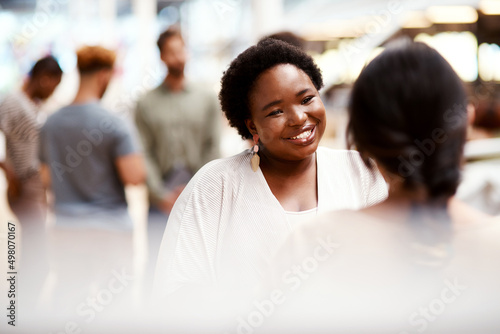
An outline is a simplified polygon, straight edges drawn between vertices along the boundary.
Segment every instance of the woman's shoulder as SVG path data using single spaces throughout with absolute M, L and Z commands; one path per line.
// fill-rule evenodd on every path
M 249 159 L 251 155 L 248 150 L 234 156 L 214 160 L 204 165 L 191 179 L 188 183 L 175 203 L 170 216 L 168 225 L 180 226 L 183 221 L 186 224 L 195 224 L 199 218 L 205 222 L 210 221 L 216 225 L 218 220 L 213 218 L 218 216 L 222 209 L 223 202 L 234 200 L 233 195 L 241 185 L 244 178 L 246 169 L 251 171 Z M 185 217 L 191 217 L 193 212 L 203 212 L 203 215 L 195 219 Z M 247 162 L 246 166 L 242 165 Z
M 229 184 L 233 184 L 239 180 L 243 179 L 246 172 L 251 171 L 250 162 L 251 154 L 249 150 L 245 150 L 239 154 L 229 157 L 212 160 L 204 165 L 194 176 L 191 180 L 188 185 L 195 189 L 201 189 L 206 192 L 208 184 L 212 186 L 209 188 L 221 188 Z
M 200 176 L 206 176 L 208 177 L 216 175 L 225 175 L 238 174 L 244 172 L 243 165 L 248 162 L 248 166 L 250 170 L 250 166 L 249 163 L 251 156 L 250 150 L 246 150 L 230 157 L 216 159 L 209 162 L 204 165 L 196 174 Z

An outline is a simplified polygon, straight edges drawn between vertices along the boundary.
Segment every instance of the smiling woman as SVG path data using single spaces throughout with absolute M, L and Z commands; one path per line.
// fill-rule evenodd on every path
M 316 186 L 310 186 L 316 184 L 316 160 L 313 158 L 325 129 L 325 109 L 318 92 L 311 80 L 305 73 L 294 65 L 288 64 L 279 64 L 263 72 L 255 83 L 249 94 L 249 102 L 251 113 L 251 118 L 245 120 L 248 130 L 255 138 L 259 138 L 259 154 L 261 158 L 261 169 L 274 194 L 285 210 L 294 212 L 317 208 L 317 195 Z M 295 182 L 286 182 L 291 180 Z
M 244 139 L 254 139 L 254 148 L 232 157 L 213 161 L 202 168 L 189 183 L 174 206 L 167 225 L 159 255 L 155 286 L 161 296 L 181 290 L 197 291 L 195 287 L 251 290 L 259 281 L 276 249 L 297 224 L 327 210 L 359 209 L 382 201 L 387 195 L 386 185 L 379 173 L 367 170 L 357 151 L 335 150 L 318 147 L 325 129 L 325 109 L 318 92 L 323 84 L 321 74 L 311 57 L 298 48 L 277 40 L 265 39 L 242 53 L 232 62 L 223 76 L 220 96 L 221 105 L 231 125 L 236 128 Z M 250 162 L 255 153 L 260 157 L 260 166 L 253 171 Z

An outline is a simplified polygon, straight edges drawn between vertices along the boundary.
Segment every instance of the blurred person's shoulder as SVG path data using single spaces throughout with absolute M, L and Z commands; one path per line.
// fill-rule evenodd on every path
M 313 220 L 304 223 L 298 226 L 292 236 L 292 242 L 299 246 L 313 243 L 315 244 L 318 238 L 322 238 L 329 235 L 334 236 L 336 240 L 346 240 L 350 241 L 360 239 L 368 238 L 368 240 L 373 240 L 376 236 L 384 233 L 394 226 L 390 221 L 383 221 L 361 210 L 333 210 L 322 213 Z M 360 245 L 359 240 L 355 243 Z
M 0 121 L 5 121 L 6 118 L 9 118 L 9 115 L 12 115 L 12 113 L 20 108 L 20 98 L 19 94 L 14 93 L 10 92 L 12 93 L 7 93 L 7 94 L 0 97 L 0 114 L 1 116 Z
M 71 117 L 75 119 L 85 117 L 89 114 L 102 113 L 107 113 L 108 111 L 102 107 L 99 103 L 86 103 L 82 104 L 70 104 L 62 107 L 58 109 L 47 117 L 47 122 L 55 122 L 66 117 Z
M 316 219 L 300 224 L 288 237 L 277 253 L 273 264 L 276 269 L 272 269 L 274 274 L 284 272 L 288 268 L 301 263 L 305 264 L 314 258 L 319 272 L 315 276 L 314 281 L 310 280 L 307 285 L 307 290 L 327 292 L 335 290 L 339 287 L 331 282 L 336 280 L 340 285 L 374 273 L 369 269 L 377 265 L 388 267 L 407 265 L 402 257 L 403 255 L 401 243 L 405 233 L 396 222 L 387 222 L 360 211 L 349 210 L 328 211 L 319 215 Z
M 333 235 L 339 240 L 355 240 L 358 245 L 361 238 L 368 242 L 375 241 L 376 245 L 387 246 L 382 240 L 388 241 L 392 239 L 404 238 L 398 241 L 404 240 L 414 232 L 408 223 L 408 218 L 404 214 L 405 210 L 401 210 L 401 215 L 395 213 L 389 214 L 383 206 L 378 205 L 360 210 L 342 210 L 328 211 L 319 215 L 313 220 L 304 223 L 298 226 L 292 235 L 292 241 L 298 245 L 306 245 L 326 235 Z M 467 244 L 476 248 L 495 250 L 495 254 L 500 256 L 500 217 L 483 217 L 483 219 L 466 224 L 462 222 L 457 224 L 452 217 L 453 229 L 453 239 L 460 244 Z
M 215 91 L 208 83 L 188 81 L 186 85 L 186 90 L 187 94 L 193 98 L 199 105 L 204 107 L 205 111 L 209 110 L 214 106 L 219 106 L 217 95 Z
M 216 101 L 216 93 L 210 87 L 210 85 L 200 82 L 196 82 L 191 80 L 187 80 L 184 87 L 183 94 L 189 98 L 191 102 L 196 103 L 205 104 L 209 101 Z M 138 110 L 143 113 L 154 109 L 163 99 L 168 98 L 172 93 L 161 83 L 156 87 L 142 95 L 137 101 Z
M 163 82 L 155 87 L 141 95 L 138 99 L 137 101 L 139 104 L 144 103 L 153 99 L 155 99 L 165 94 L 166 90 L 163 85 Z
M 35 108 L 36 106 L 28 97 L 26 94 L 21 91 L 14 91 L 0 97 L 0 113 L 7 113 L 13 111 L 22 110 L 30 108 Z
M 60 122 L 63 115 L 71 110 L 71 105 L 67 105 L 69 106 L 64 106 L 56 110 L 48 116 L 45 122 L 42 127 L 42 131 L 45 131 L 52 128 L 57 127 Z
M 28 97 L 22 91 L 18 90 L 17 91 L 13 91 L 0 96 L 0 105 L 4 104 L 5 103 L 10 103 L 22 101 L 26 100 Z
M 192 80 L 188 80 L 186 81 L 186 85 L 185 87 L 187 91 L 190 91 L 205 95 L 211 95 L 209 96 L 215 95 L 214 91 L 210 89 L 210 85 L 208 83 L 204 82 L 199 82 Z
M 6 107 L 8 107 L 14 103 L 18 103 L 21 97 L 19 93 L 15 92 L 11 92 L 4 95 L 0 96 L 0 110 L 4 111 Z
M 477 227 L 482 227 L 483 225 L 493 221 L 493 217 L 479 210 L 467 203 L 457 198 L 457 196 L 453 196 L 448 202 L 448 212 L 452 220 L 454 225 L 454 229 L 457 231 L 474 229 Z
M 500 288 L 498 283 L 500 279 L 500 218 L 494 218 L 477 224 L 473 227 L 466 229 L 462 229 L 455 233 L 453 240 L 453 260 L 447 269 L 451 273 L 461 279 L 461 283 L 467 287 L 467 293 L 470 298 L 475 298 L 468 304 L 472 305 L 468 311 L 482 307 L 488 312 L 483 313 L 484 318 L 489 321 L 493 320 L 498 326 L 498 312 L 493 312 L 490 310 L 497 310 L 500 306 Z
M 465 243 L 474 243 L 477 247 L 484 248 L 491 250 L 495 250 L 496 255 L 500 256 L 500 217 L 489 217 L 478 221 L 471 222 L 468 224 L 459 226 L 456 230 L 456 239 Z M 500 257 L 496 259 L 500 261 Z
M 94 102 L 96 103 L 90 103 L 64 106 L 56 111 L 48 117 L 43 127 L 45 129 L 52 129 L 57 130 L 59 126 L 79 127 L 92 126 L 92 124 L 105 132 L 112 132 L 111 129 L 120 128 L 124 127 L 125 121 L 117 115 L 104 107 L 100 103 Z

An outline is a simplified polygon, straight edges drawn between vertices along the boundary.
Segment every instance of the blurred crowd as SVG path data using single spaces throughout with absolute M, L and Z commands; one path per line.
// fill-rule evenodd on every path
M 219 97 L 211 88 L 187 78 L 184 71 L 188 59 L 185 41 L 179 29 L 172 27 L 159 34 L 156 47 L 168 72 L 159 86 L 141 96 L 136 103 L 132 125 L 100 103 L 115 73 L 116 52 L 100 46 L 83 46 L 76 51 L 79 87 L 71 103 L 51 113 L 46 120 L 38 112 L 60 83 L 64 72 L 51 54 L 36 61 L 19 90 L 11 92 L 0 99 L 0 130 L 6 138 L 6 160 L 0 162 L 8 184 L 6 191 L 9 206 L 17 221 L 20 259 L 19 304 L 24 313 L 39 319 L 49 316 L 67 320 L 77 315 L 88 324 L 103 309 L 109 317 L 103 328 L 140 329 L 115 326 L 121 314 L 154 306 L 157 329 L 162 327 L 162 312 L 179 312 L 171 328 L 187 323 L 192 312 L 203 312 L 207 322 L 229 314 L 238 320 L 231 331 L 248 334 L 263 325 L 252 314 L 272 312 L 286 299 L 275 292 L 302 287 L 283 311 L 262 328 L 263 332 L 318 331 L 361 332 L 405 330 L 408 314 L 412 330 L 424 330 L 432 319 L 411 312 L 427 302 L 443 284 L 458 296 L 461 290 L 449 286 L 455 277 L 473 291 L 455 311 L 434 327 L 435 332 L 452 332 L 461 326 L 469 333 L 476 329 L 499 330 L 498 279 L 499 233 L 498 178 L 484 177 L 484 183 L 472 192 L 469 178 L 461 173 L 467 156 L 467 138 L 494 138 L 494 130 L 480 131 L 471 127 L 497 111 L 493 105 L 471 105 L 461 80 L 437 51 L 423 44 L 404 39 L 394 41 L 364 69 L 350 91 L 346 131 L 347 149 L 334 150 L 317 146 L 328 129 L 325 105 L 336 90 L 320 96 L 323 80 L 321 71 L 305 50 L 305 41 L 288 31 L 265 37 L 239 55 L 222 75 Z M 134 224 L 125 188 L 145 184 L 147 189 L 147 258 L 142 282 L 135 282 Z M 250 148 L 235 156 L 221 159 L 221 136 L 225 117 Z M 267 303 L 252 303 L 256 296 L 265 296 Z M 480 304 L 481 316 L 471 313 Z M 487 200 L 473 202 L 482 193 Z M 222 304 L 215 313 L 212 304 Z

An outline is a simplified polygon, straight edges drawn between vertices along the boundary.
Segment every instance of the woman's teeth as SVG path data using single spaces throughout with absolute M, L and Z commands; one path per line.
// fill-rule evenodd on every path
M 289 138 L 293 140 L 296 139 L 304 139 L 306 138 L 311 134 L 312 130 L 313 129 L 306 131 L 295 137 Z

